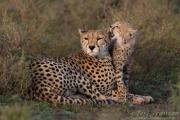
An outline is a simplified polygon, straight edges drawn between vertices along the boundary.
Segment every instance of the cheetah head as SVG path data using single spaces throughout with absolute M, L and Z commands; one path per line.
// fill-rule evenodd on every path
M 110 25 L 109 34 L 110 39 L 113 40 L 118 40 L 116 41 L 120 44 L 125 44 L 131 42 L 133 41 L 131 40 L 136 40 L 133 38 L 135 38 L 137 31 L 138 30 L 134 30 L 129 23 L 125 22 L 118 21 L 114 23 L 115 24 Z
M 100 30 L 91 30 L 85 31 L 80 29 L 78 30 L 81 38 L 80 38 L 82 49 L 85 53 L 91 56 L 95 56 L 103 58 L 104 57 L 108 54 L 108 48 L 109 42 L 109 38 L 107 33 Z

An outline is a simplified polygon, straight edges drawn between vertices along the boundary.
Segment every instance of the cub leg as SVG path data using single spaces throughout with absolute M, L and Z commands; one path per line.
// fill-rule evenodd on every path
M 123 69 L 123 81 L 125 85 L 127 92 L 129 91 L 129 78 L 131 70 L 133 63 L 133 58 L 130 57 L 126 64 L 125 65 Z
M 119 96 L 118 97 L 118 101 L 121 102 L 126 102 L 126 92 L 127 94 L 126 88 L 123 81 L 123 68 L 124 64 L 122 63 L 118 63 L 120 64 L 116 64 L 115 69 L 115 78 L 117 85 L 117 89 Z

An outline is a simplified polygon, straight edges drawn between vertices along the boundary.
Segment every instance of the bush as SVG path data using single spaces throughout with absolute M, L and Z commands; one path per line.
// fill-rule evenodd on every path
M 22 107 L 21 106 L 21 105 L 14 104 L 16 105 L 9 106 L 5 106 L 1 107 L 0 105 L 0 119 L 3 120 L 26 120 L 24 119 L 29 120 L 35 120 L 35 119 L 31 117 L 31 113 L 28 111 L 30 111 L 27 105 Z
M 0 28 L 0 66 L 2 69 L 0 69 L 0 94 L 7 95 L 7 96 L 16 93 L 22 93 L 26 87 L 28 82 L 27 81 L 28 77 L 25 71 L 26 69 L 26 64 L 27 66 L 28 62 L 25 55 L 26 54 L 25 47 L 23 39 L 23 31 L 21 27 L 19 26 L 14 22 L 13 23 L 12 19 L 7 15 L 9 10 L 5 9 L 1 12 L 3 12 L 1 19 Z

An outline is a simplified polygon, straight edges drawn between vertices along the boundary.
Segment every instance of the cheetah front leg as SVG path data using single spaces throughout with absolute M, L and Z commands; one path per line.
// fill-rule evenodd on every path
M 129 57 L 128 61 L 126 63 L 123 68 L 123 81 L 125 85 L 127 92 L 129 91 L 129 77 L 133 63 L 133 61 L 134 61 L 132 57 Z
M 116 64 L 115 69 L 115 78 L 117 86 L 118 96 L 118 102 L 126 102 L 126 95 L 127 91 L 123 81 L 123 68 L 124 64 L 122 63 L 118 64 Z
M 132 101 L 134 105 L 135 104 L 141 104 L 153 102 L 155 100 L 150 96 L 145 96 L 137 95 L 129 93 L 126 94 L 126 98 L 128 101 Z M 117 102 L 123 102 L 125 101 L 121 101 L 119 100 L 119 96 L 122 96 L 118 93 L 120 92 L 116 90 L 109 90 L 111 91 L 106 91 L 105 95 L 108 96 L 109 96 L 109 98 Z
M 154 98 L 150 96 L 143 96 L 129 93 L 127 93 L 127 98 L 128 100 L 133 102 L 133 104 L 141 104 L 154 102 Z

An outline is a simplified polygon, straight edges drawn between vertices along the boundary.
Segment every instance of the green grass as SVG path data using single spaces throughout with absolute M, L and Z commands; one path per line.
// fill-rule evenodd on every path
M 81 119 L 85 120 L 102 119 L 108 120 L 109 119 L 118 120 L 123 118 L 126 119 L 139 118 L 137 117 L 147 118 L 149 119 L 153 117 L 158 117 L 159 119 L 166 118 L 166 119 L 172 117 L 178 117 L 178 115 L 169 116 L 159 115 L 154 115 L 155 113 L 157 114 L 161 112 L 170 112 L 171 109 L 167 106 L 165 102 L 140 106 L 138 105 L 133 105 L 130 103 L 121 104 L 107 105 L 100 105 L 96 106 L 88 105 L 83 106 L 71 105 L 54 105 L 46 102 L 42 102 L 31 100 L 26 100 L 22 99 L 18 96 L 14 96 L 7 98 L 0 96 L 1 105 L 0 108 L 0 119 L 5 120 L 26 120 L 24 119 L 33 120 L 48 120 L 57 119 L 68 120 Z
M 38 119 L 40 120 L 45 119 L 68 119 L 102 119 L 109 118 L 114 115 L 114 119 L 124 118 L 127 116 L 131 117 L 131 113 L 136 112 L 141 109 L 151 114 L 155 111 L 175 111 L 179 110 L 179 87 L 176 87 L 179 85 L 180 57 L 180 21 L 180 2 L 176 0 L 106 0 L 87 1 L 81 0 L 32 0 L 28 1 L 18 0 L 0 0 L 0 7 L 0 71 L 0 119 L 6 120 L 17 119 Z M 137 48 L 134 55 L 135 61 L 131 77 L 130 90 L 134 93 L 145 95 L 151 95 L 156 98 L 156 103 L 149 105 L 128 107 L 132 105 L 128 105 L 96 106 L 56 106 L 48 103 L 31 100 L 25 100 L 20 97 L 24 93 L 31 83 L 31 78 L 29 78 L 27 66 L 32 59 L 40 57 L 60 57 L 78 51 L 80 48 L 79 36 L 77 30 L 78 28 L 87 29 L 107 29 L 109 25 L 118 20 L 127 21 L 133 25 L 138 30 L 137 43 Z M 166 107 L 167 103 L 170 108 Z

